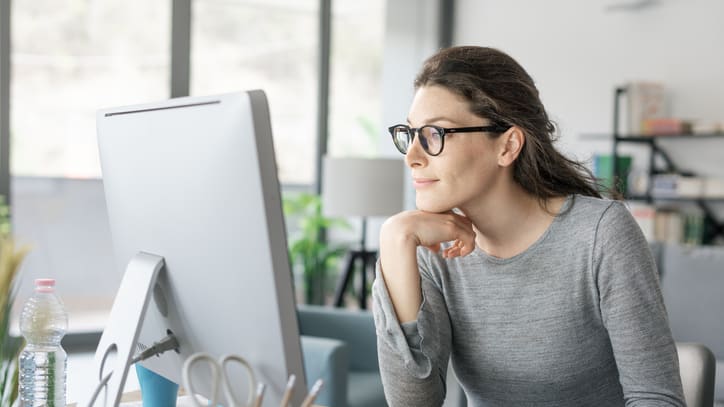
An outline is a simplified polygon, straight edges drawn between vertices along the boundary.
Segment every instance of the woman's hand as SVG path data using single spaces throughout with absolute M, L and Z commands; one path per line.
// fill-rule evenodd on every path
M 410 210 L 390 217 L 384 224 L 380 233 L 380 240 L 381 246 L 392 245 L 396 243 L 413 243 L 415 247 L 423 246 L 435 252 L 439 252 L 441 243 L 451 241 L 454 243 L 442 252 L 442 257 L 449 258 L 469 255 L 475 249 L 475 234 L 472 223 L 467 217 L 450 211 L 445 213 L 434 213 L 417 210 Z
M 434 213 L 415 210 L 400 213 L 389 218 L 383 225 L 380 232 L 380 258 L 382 274 L 400 324 L 416 319 L 422 300 L 421 285 L 416 253 L 417 246 L 423 246 L 436 252 L 440 250 L 441 243 L 452 241 L 452 246 L 444 250 L 442 254 L 445 258 L 464 256 L 471 253 L 475 246 L 475 235 L 471 221 L 464 216 L 452 212 L 444 213 Z

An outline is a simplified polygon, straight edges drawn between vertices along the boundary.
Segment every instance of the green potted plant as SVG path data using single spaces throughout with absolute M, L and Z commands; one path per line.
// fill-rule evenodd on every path
M 299 193 L 293 196 L 285 197 L 283 202 L 284 212 L 288 222 L 295 219 L 298 229 L 289 241 L 289 251 L 290 261 L 293 268 L 298 267 L 302 269 L 304 290 L 304 301 L 309 304 L 324 304 L 327 282 L 330 271 L 335 269 L 338 261 L 348 248 L 343 245 L 332 245 L 322 239 L 322 231 L 337 227 L 342 228 L 350 228 L 349 224 L 344 219 L 326 217 L 322 214 L 321 199 L 317 194 Z
M 16 246 L 10 232 L 9 209 L 5 202 L 4 197 L 0 196 L 0 406 L 13 406 L 18 396 L 18 356 L 23 342 L 20 338 L 12 337 L 9 332 L 10 316 L 16 292 L 16 279 L 20 265 L 29 248 Z

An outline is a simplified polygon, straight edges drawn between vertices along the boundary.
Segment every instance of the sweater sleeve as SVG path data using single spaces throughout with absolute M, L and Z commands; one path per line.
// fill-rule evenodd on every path
M 596 233 L 596 242 L 593 255 L 602 321 L 608 332 L 619 375 L 619 380 L 623 390 L 626 406 L 685 406 L 676 349 L 670 330 L 655 265 L 649 246 L 637 224 L 626 208 L 620 203 L 614 202 L 601 217 Z
M 377 335 L 379 364 L 386 398 L 390 407 L 403 406 L 442 406 L 446 392 L 445 381 L 451 345 L 451 331 L 449 317 L 443 296 L 438 288 L 421 267 L 422 304 L 415 321 L 400 324 L 394 310 L 378 261 L 375 281 L 373 285 L 373 310 Z M 423 265 L 418 251 L 418 263 Z

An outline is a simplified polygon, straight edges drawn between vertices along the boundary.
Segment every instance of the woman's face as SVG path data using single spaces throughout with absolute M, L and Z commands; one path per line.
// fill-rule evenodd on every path
M 438 156 L 430 156 L 423 149 L 416 136 L 405 157 L 406 164 L 410 167 L 416 194 L 416 205 L 418 209 L 431 212 L 445 212 L 457 207 L 463 210 L 485 198 L 500 179 L 499 175 L 504 169 L 497 164 L 497 155 L 501 138 L 491 139 L 488 133 L 477 132 L 473 133 L 449 133 L 445 135 L 444 148 Z M 440 86 L 432 85 L 419 88 L 415 94 L 409 113 L 408 120 L 410 127 L 418 128 L 424 125 L 435 125 L 446 128 L 481 126 L 489 125 L 491 121 L 479 117 L 470 112 L 468 102 L 460 96 Z

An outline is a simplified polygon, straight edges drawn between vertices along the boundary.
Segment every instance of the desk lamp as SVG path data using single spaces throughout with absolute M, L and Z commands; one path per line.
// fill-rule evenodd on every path
M 356 264 L 360 262 L 361 280 L 358 292 L 360 309 L 366 309 L 367 285 L 368 270 L 374 273 L 377 251 L 366 249 L 367 218 L 371 216 L 389 216 L 402 211 L 404 203 L 404 163 L 402 159 L 380 158 L 369 159 L 365 158 L 338 158 L 326 156 L 323 163 L 322 200 L 322 210 L 326 216 L 361 217 L 361 236 L 359 249 L 351 250 L 347 255 L 345 267 L 335 290 L 334 304 L 338 307 L 343 306 L 343 296 L 347 286 L 351 283 Z

